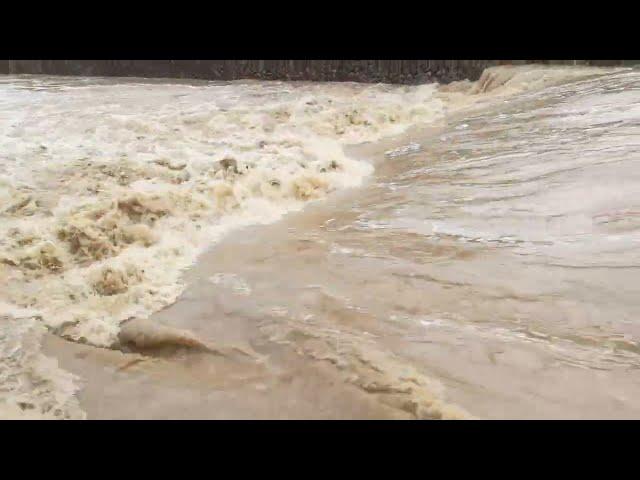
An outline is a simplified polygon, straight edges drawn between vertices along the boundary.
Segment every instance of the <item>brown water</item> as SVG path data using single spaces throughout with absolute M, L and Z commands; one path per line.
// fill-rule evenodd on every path
M 49 338 L 47 349 L 60 358 L 61 366 L 85 378 L 79 402 L 90 417 L 195 418 L 640 418 L 640 255 L 640 72 L 622 71 L 516 95 L 468 113 L 447 118 L 446 124 L 410 131 L 404 139 L 358 147 L 349 153 L 375 164 L 375 170 L 362 187 L 342 191 L 270 225 L 246 227 L 226 237 L 184 274 L 185 291 L 176 303 L 150 317 L 154 323 L 189 331 L 208 346 L 200 353 L 175 347 L 131 352 L 102 351 Z

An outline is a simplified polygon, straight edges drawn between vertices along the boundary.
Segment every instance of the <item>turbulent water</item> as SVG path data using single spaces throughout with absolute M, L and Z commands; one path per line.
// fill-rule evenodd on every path
M 327 217 L 300 234 L 306 241 L 327 247 L 320 259 L 291 269 L 288 287 L 311 281 L 340 292 L 367 321 L 367 332 L 330 323 L 293 322 L 320 313 L 279 291 L 256 291 L 250 280 L 231 272 L 210 272 L 210 284 L 259 303 L 267 296 L 293 324 L 269 324 L 263 329 L 275 342 L 289 337 L 293 328 L 316 338 L 340 338 L 349 353 L 306 351 L 310 356 L 375 364 L 392 390 L 413 384 L 415 411 L 428 404 L 423 417 L 467 415 L 441 403 L 436 380 L 444 365 L 460 365 L 459 374 L 470 367 L 461 359 L 493 342 L 487 357 L 497 372 L 496 359 L 512 365 L 561 362 L 586 369 L 614 370 L 624 404 L 631 402 L 625 372 L 638 366 L 638 243 L 640 239 L 640 172 L 637 167 L 640 126 L 640 75 L 635 71 L 561 67 L 500 67 L 487 70 L 478 82 L 402 87 L 378 85 L 263 82 L 179 83 L 82 78 L 10 77 L 0 78 L 0 316 L 0 350 L 6 360 L 0 368 L 0 416 L 26 415 L 83 418 L 73 396 L 75 379 L 39 353 L 39 339 L 45 329 L 73 340 L 107 348 L 116 342 L 121 322 L 133 317 L 143 318 L 174 302 L 184 290 L 183 272 L 210 246 L 238 227 L 276 222 L 285 214 L 355 186 L 350 203 L 323 207 Z M 376 163 L 344 154 L 346 146 L 398 136 L 423 125 L 432 129 L 386 152 L 385 159 Z M 541 344 L 551 359 L 497 345 Z M 497 380 L 484 363 L 476 368 L 487 388 Z M 478 399 L 478 412 L 463 393 L 455 399 L 473 414 L 487 411 Z M 427 352 L 415 335 L 444 340 Z M 375 330 L 386 339 L 370 349 L 363 340 Z M 456 344 L 475 344 L 456 359 Z M 361 369 L 348 368 L 351 377 L 366 378 Z M 375 394 L 378 384 L 355 382 Z M 346 272 L 331 263 L 343 257 Z M 400 338 L 390 331 L 402 324 Z

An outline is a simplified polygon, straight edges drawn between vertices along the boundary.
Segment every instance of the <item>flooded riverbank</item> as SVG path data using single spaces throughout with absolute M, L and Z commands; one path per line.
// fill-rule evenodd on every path
M 2 100 L 24 116 L 4 113 L 2 119 L 14 128 L 4 138 L 4 213 L 3 302 L 27 310 L 54 334 L 95 346 L 70 345 L 54 336 L 45 342 L 49 353 L 59 358 L 61 367 L 78 375 L 80 406 L 91 417 L 183 417 L 179 405 L 190 405 L 194 417 L 237 418 L 636 418 L 639 414 L 637 264 L 639 192 L 638 145 L 640 96 L 637 71 L 558 68 L 545 77 L 540 69 L 498 69 L 475 84 L 413 87 L 267 84 L 221 85 L 222 91 L 188 86 L 73 86 L 71 110 L 85 113 L 64 121 L 56 99 L 31 105 L 32 94 L 50 99 L 52 86 L 11 90 Z M 148 350 L 118 338 L 120 324 L 131 317 L 144 317 L 164 306 L 150 318 L 156 324 L 184 330 L 212 347 L 204 351 L 166 345 Z M 102 141 L 82 167 L 73 163 L 85 136 Z M 115 95 L 98 116 L 92 103 L 97 89 Z M 342 146 L 368 140 L 374 142 L 351 152 Z M 384 144 L 382 137 L 406 135 Z M 43 141 L 43 127 L 53 132 Z

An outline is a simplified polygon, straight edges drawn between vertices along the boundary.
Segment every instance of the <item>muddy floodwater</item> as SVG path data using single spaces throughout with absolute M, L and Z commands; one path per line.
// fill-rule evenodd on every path
M 415 86 L 257 82 L 181 82 L 21 77 L 0 77 L 0 346 L 0 416 L 12 418 L 487 418 L 640 418 L 640 70 L 526 66 L 491 68 L 476 82 Z

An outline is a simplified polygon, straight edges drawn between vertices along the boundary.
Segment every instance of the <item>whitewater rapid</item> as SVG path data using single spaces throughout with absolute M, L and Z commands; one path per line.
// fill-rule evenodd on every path
M 413 126 L 444 123 L 449 115 L 477 109 L 518 93 L 604 73 L 596 68 L 523 66 L 489 68 L 478 82 L 458 82 L 444 86 L 434 84 L 415 86 L 368 85 L 349 83 L 224 82 L 165 83 L 139 80 L 14 76 L 0 77 L 0 303 L 0 348 L 4 357 L 17 359 L 3 362 L 0 372 L 0 416 L 24 415 L 26 403 L 29 414 L 69 418 L 83 418 L 73 399 L 73 377 L 55 369 L 39 352 L 39 340 L 45 329 L 72 340 L 108 348 L 116 342 L 121 322 L 131 318 L 144 318 L 175 301 L 184 289 L 181 274 L 199 255 L 229 232 L 243 226 L 275 222 L 286 213 L 302 209 L 308 202 L 321 200 L 332 192 L 360 186 L 375 168 L 369 162 L 348 157 L 343 147 L 402 134 Z M 7 380 L 34 377 L 48 377 L 46 390 L 29 389 L 29 380 Z

